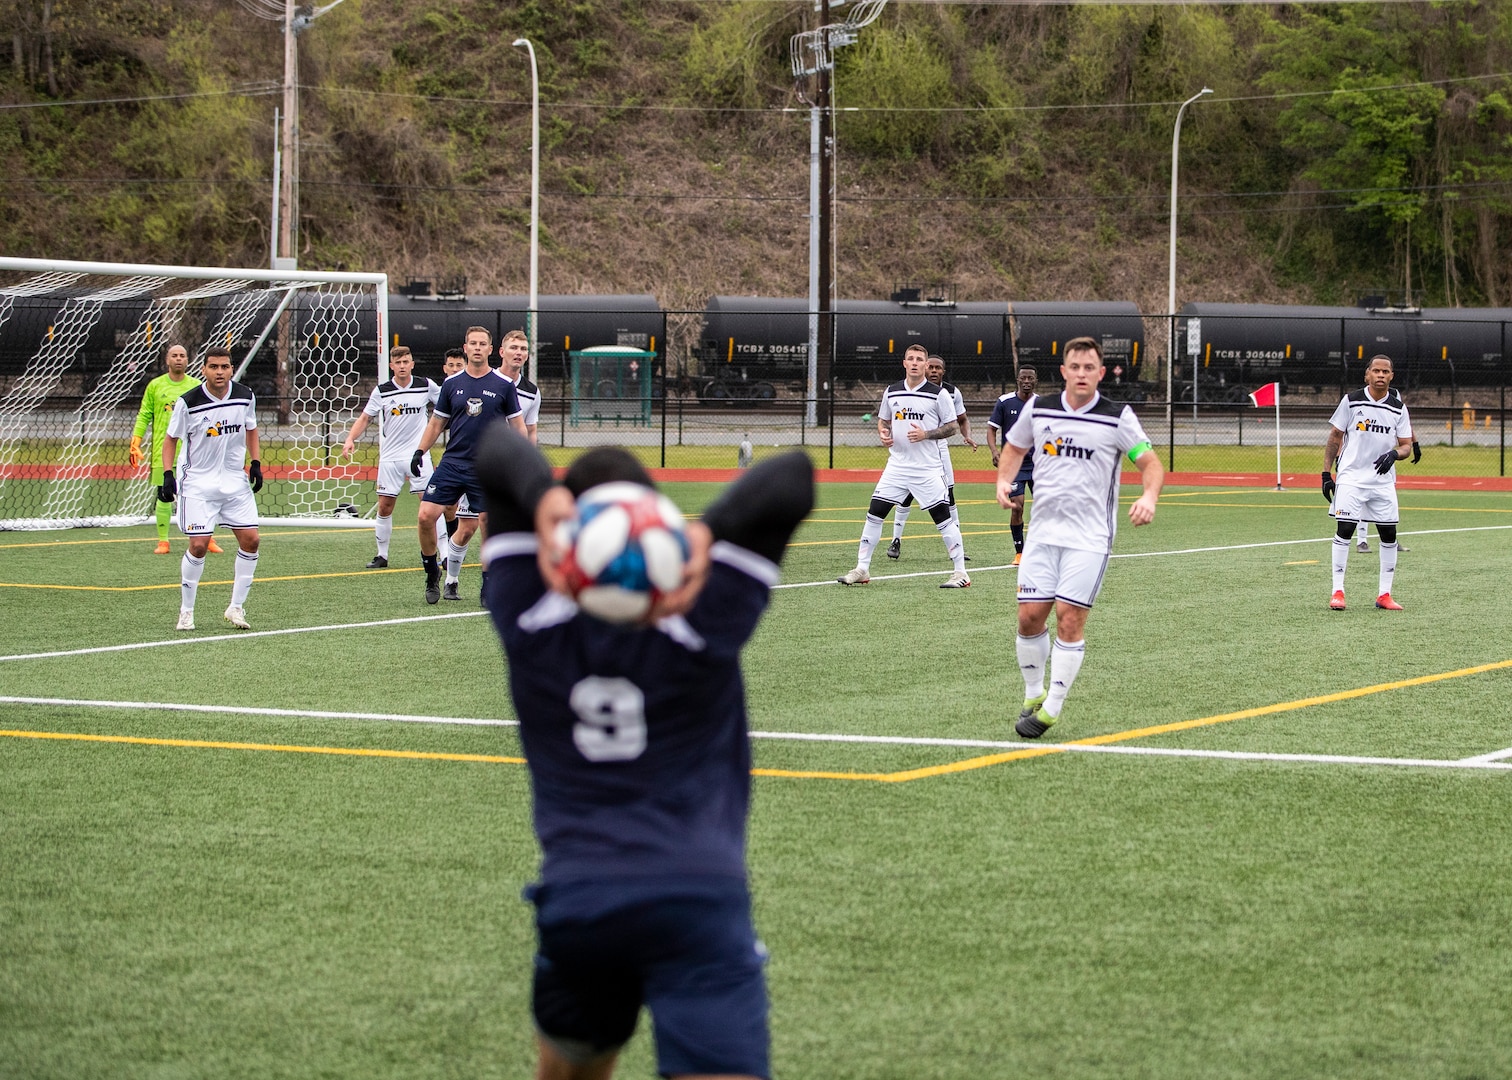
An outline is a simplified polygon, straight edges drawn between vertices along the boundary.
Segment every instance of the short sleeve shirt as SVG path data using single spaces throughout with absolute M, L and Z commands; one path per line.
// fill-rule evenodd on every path
M 538 425 L 540 408 L 541 395 L 538 386 L 528 379 L 522 377 L 515 385 L 517 395 L 522 411 L 522 420 L 528 429 L 531 425 Z
M 448 421 L 447 458 L 470 463 L 477 442 L 488 425 L 496 419 L 520 416 L 522 412 L 514 385 L 496 371 L 491 370 L 479 377 L 474 377 L 464 370 L 448 378 L 442 387 L 440 397 L 435 407 L 435 415 Z
M 1053 397 L 1037 396 L 1024 405 L 1006 437 L 1015 447 L 1027 447 L 1034 460 L 1035 503 L 1027 537 L 1038 543 L 1111 554 L 1116 529 L 1120 475 L 1125 454 L 1149 439 L 1130 407 L 1097 396 L 1080 410 L 1068 407 L 1063 394 Z
M 1384 475 L 1376 473 L 1374 462 L 1387 451 L 1397 449 L 1399 439 L 1411 439 L 1413 435 L 1408 410 L 1398 393 L 1389 387 L 1384 399 L 1378 401 L 1370 396 L 1367 388 L 1351 392 L 1342 399 L 1330 419 L 1331 427 L 1344 433 L 1343 447 L 1338 462 L 1338 480 L 1359 487 L 1385 490 L 1395 487 L 1395 466 Z
M 890 449 L 889 467 L 925 473 L 938 473 L 941 467 L 940 452 L 932 440 L 910 442 L 906 436 L 915 423 L 928 432 L 956 420 L 956 405 L 949 392 L 926 380 L 912 389 L 904 381 L 888 386 L 882 398 L 878 416 L 890 418 L 893 443 Z
M 408 387 L 400 387 L 393 379 L 374 388 L 363 411 L 370 417 L 378 417 L 380 460 L 408 462 L 418 445 L 427 423 L 429 410 L 439 398 L 440 388 L 428 378 L 412 378 Z
M 247 433 L 256 429 L 255 397 L 248 386 L 232 381 L 224 398 L 214 398 L 203 384 L 187 392 L 177 399 L 166 433 L 180 442 L 178 462 L 180 487 L 187 492 L 232 494 L 246 488 L 247 479 L 244 473 Z

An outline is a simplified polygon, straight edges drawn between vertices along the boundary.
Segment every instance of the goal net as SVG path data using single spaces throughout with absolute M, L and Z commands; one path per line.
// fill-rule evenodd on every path
M 167 345 L 181 343 L 189 353 L 189 375 L 198 377 L 206 354 L 215 344 L 230 347 L 235 379 L 250 386 L 255 395 L 265 484 L 257 499 L 264 520 L 286 518 L 349 525 L 373 508 L 373 464 L 341 460 L 343 435 L 376 382 L 386 379 L 387 280 L 386 275 L 137 265 L 0 258 L 0 531 L 145 523 L 155 508 L 149 435 L 140 467 L 129 466 L 128 449 L 144 387 L 163 372 Z

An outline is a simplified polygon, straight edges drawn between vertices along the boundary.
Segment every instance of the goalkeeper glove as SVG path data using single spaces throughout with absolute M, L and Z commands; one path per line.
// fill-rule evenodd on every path
M 426 452 L 417 448 L 411 457 L 410 470 L 412 476 L 418 477 L 422 475 L 422 462 Z
M 259 459 L 252 459 L 250 463 L 249 472 L 249 477 L 251 489 L 253 493 L 259 492 L 263 485 L 263 478 L 261 466 Z
M 172 469 L 166 469 L 163 474 L 163 478 L 158 490 L 158 501 L 163 502 L 173 502 L 177 492 L 176 480 Z
M 143 458 L 140 436 L 131 437 L 128 459 L 131 468 L 135 469 L 141 465 Z
M 1375 461 L 1374 465 L 1376 472 L 1381 475 L 1389 473 L 1399 459 L 1398 458 L 1395 449 L 1382 453 Z
M 1412 464 L 1416 464 L 1420 461 L 1422 454 L 1419 444 L 1415 439 L 1412 444 L 1412 456 L 1411 460 Z
M 1336 484 L 1330 470 L 1325 469 L 1321 473 L 1321 491 L 1326 501 L 1332 503 L 1336 489 Z

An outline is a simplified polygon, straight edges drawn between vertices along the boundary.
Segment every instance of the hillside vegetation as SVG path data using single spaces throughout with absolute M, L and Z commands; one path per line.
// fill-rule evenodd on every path
M 1177 104 L 1206 85 L 1215 93 L 1188 111 L 1181 138 L 1180 299 L 1347 303 L 1366 291 L 1447 304 L 1507 304 L 1512 281 L 1512 77 L 1512 26 L 1512 2 L 1301 6 L 1046 6 L 895 3 L 838 57 L 838 138 L 837 282 L 842 297 L 885 297 L 899 281 L 951 282 L 959 299 L 1133 299 L 1151 312 L 1165 309 L 1170 146 Z M 527 289 L 531 86 L 521 35 L 537 45 L 542 101 L 542 292 L 652 292 L 668 307 L 700 308 L 710 293 L 807 294 L 808 110 L 788 70 L 788 38 L 815 21 L 810 3 L 664 0 L 347 0 L 301 35 L 300 266 L 388 271 L 395 279 L 465 275 L 474 293 Z M 11 0 L 1 4 L 0 157 L 7 193 L 0 211 L 0 249 L 14 255 L 266 266 L 274 112 L 283 62 L 281 28 L 233 4 L 208 0 Z

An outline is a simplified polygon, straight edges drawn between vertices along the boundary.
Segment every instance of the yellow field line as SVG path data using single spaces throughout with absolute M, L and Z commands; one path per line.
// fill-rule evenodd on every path
M 525 759 L 521 757 L 359 748 L 350 748 L 190 740 L 13 730 L 0 730 L 0 737 L 7 737 L 173 747 L 318 754 L 337 756 L 369 757 L 509 764 L 525 764 Z
M 138 543 L 145 544 L 156 543 L 154 535 L 126 538 L 75 540 L 57 540 L 0 544 L 0 549 L 74 546 Z M 280 537 L 323 534 L 344 531 L 328 528 L 319 529 L 261 532 L 263 537 Z M 365 533 L 370 527 L 365 526 L 360 528 L 346 527 L 347 530 Z
M 901 783 L 981 769 L 1009 762 L 1065 753 L 1068 746 L 1099 746 L 1312 707 L 1499 670 L 1512 669 L 1512 658 L 1441 673 L 1421 676 L 1184 721 L 1133 729 L 1057 744 L 1032 746 L 926 767 L 887 773 L 870 773 L 752 768 L 752 776 L 767 777 Z M 0 737 L 7 737 L 192 748 L 226 749 L 347 756 L 510 764 L 525 764 L 525 758 L 485 755 L 169 739 L 13 730 L 0 730 Z
M 134 586 L 99 586 L 0 582 L 0 588 L 45 590 L 125 592 L 178 589 L 182 586 L 176 582 L 172 583 Z M 282 581 L 298 581 L 356 576 L 374 576 L 384 574 L 420 573 L 424 567 L 409 568 L 395 568 L 297 575 L 269 576 L 260 576 L 255 579 L 259 584 Z M 220 586 L 235 584 L 232 580 L 201 581 L 201 586 Z M 464 562 L 463 568 L 476 568 L 481 564 Z

